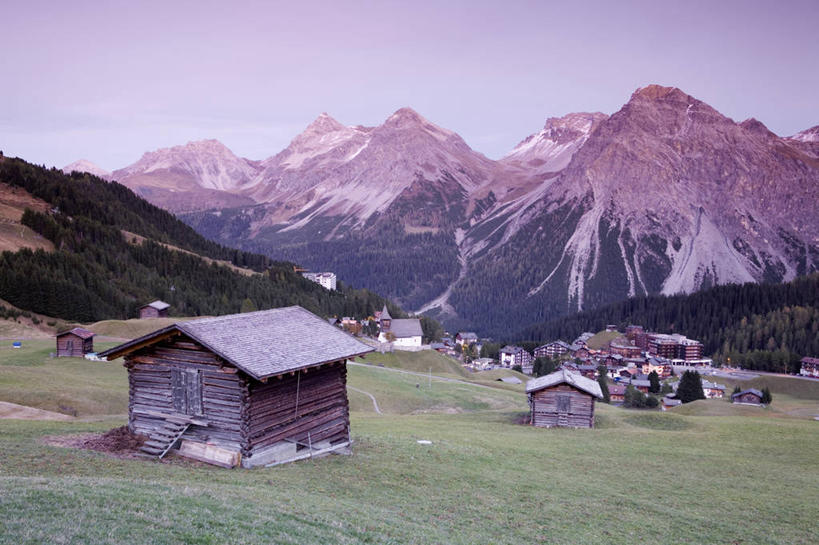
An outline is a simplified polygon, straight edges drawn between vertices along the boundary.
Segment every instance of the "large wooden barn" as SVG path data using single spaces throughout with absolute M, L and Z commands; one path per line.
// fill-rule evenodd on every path
M 56 353 L 57 357 L 78 357 L 82 358 L 85 354 L 93 352 L 93 341 L 94 333 L 84 328 L 77 327 L 70 330 L 56 334 Z
M 160 318 L 168 317 L 168 310 L 170 305 L 160 300 L 156 300 L 139 308 L 139 319 Z
M 590 428 L 594 427 L 594 418 L 595 400 L 603 398 L 600 386 L 596 381 L 564 369 L 561 369 L 553 373 L 528 381 L 526 391 L 528 395 L 530 408 L 530 423 L 535 426 L 542 427 L 563 427 Z
M 146 454 L 160 457 L 177 444 L 181 455 L 221 465 L 251 467 L 274 464 L 342 449 L 349 446 L 349 412 L 346 388 L 346 360 L 374 350 L 304 309 L 295 306 L 270 310 L 180 322 L 101 353 L 108 360 L 124 357 L 129 379 L 129 426 L 131 431 L 151 437 L 142 448 Z

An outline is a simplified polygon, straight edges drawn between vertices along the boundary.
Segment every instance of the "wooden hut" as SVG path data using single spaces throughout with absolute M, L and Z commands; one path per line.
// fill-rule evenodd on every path
M 78 357 L 82 358 L 85 354 L 93 352 L 93 341 L 94 333 L 84 328 L 77 327 L 70 330 L 56 334 L 56 350 L 57 357 Z
M 349 446 L 349 414 L 346 387 L 346 360 L 374 350 L 299 306 L 270 310 L 180 322 L 101 353 L 108 360 L 124 357 L 129 379 L 129 427 L 133 432 L 150 436 L 142 450 L 148 455 L 161 457 L 179 442 L 179 454 L 220 465 L 250 467 L 274 464 L 342 449 Z
M 532 425 L 540 427 L 563 427 L 590 428 L 594 426 L 594 414 L 595 400 L 603 397 L 599 384 L 595 381 L 565 369 L 561 369 L 553 373 L 528 381 L 526 391 L 528 395 L 531 412 L 530 421 Z
M 738 403 L 756 405 L 762 405 L 762 399 L 763 395 L 761 391 L 756 389 L 747 389 L 731 395 L 731 399 L 732 403 Z
M 170 305 L 160 300 L 156 300 L 139 308 L 139 319 L 152 318 L 163 318 L 168 317 L 168 310 Z

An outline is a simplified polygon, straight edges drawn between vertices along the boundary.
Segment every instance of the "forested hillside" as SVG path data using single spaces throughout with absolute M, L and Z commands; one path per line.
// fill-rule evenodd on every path
M 689 295 L 640 297 L 543 323 L 525 330 L 517 337 L 530 341 L 544 341 L 558 339 L 571 340 L 584 331 L 599 331 L 607 324 L 616 324 L 623 328 L 629 324 L 643 325 L 647 330 L 680 333 L 701 341 L 707 354 L 716 356 L 720 360 L 730 357 L 731 363 L 762 370 L 793 370 L 802 356 L 819 356 L 819 272 L 782 284 L 748 284 L 719 286 Z
M 368 290 L 355 290 L 341 284 L 338 292 L 330 292 L 294 273 L 292 263 L 273 261 L 263 256 L 227 248 L 207 240 L 170 214 L 148 203 L 123 186 L 85 174 L 66 175 L 55 169 L 50 170 L 29 164 L 19 159 L 0 158 L 0 181 L 22 188 L 54 206 L 49 213 L 26 210 L 21 222 L 54 243 L 54 252 L 24 250 L 0 253 L 0 297 L 23 309 L 69 320 L 84 321 L 133 317 L 138 306 L 157 298 L 168 301 L 175 315 L 213 315 L 296 304 L 322 315 L 343 315 L 366 316 L 381 308 L 386 300 Z M 259 274 L 243 275 L 225 266 L 210 264 L 199 256 L 229 261 L 238 266 L 256 270 Z M 123 230 L 140 235 L 148 240 L 135 244 L 124 239 Z M 193 253 L 185 253 L 167 248 L 162 244 L 169 244 Z M 397 316 L 405 315 L 400 309 L 390 304 L 390 310 Z

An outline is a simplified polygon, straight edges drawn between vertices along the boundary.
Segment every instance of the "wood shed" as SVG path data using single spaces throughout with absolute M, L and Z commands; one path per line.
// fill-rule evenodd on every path
M 220 465 L 251 467 L 278 463 L 347 448 L 350 443 L 348 399 L 346 389 L 346 360 L 374 350 L 299 306 L 262 311 L 180 322 L 101 353 L 108 360 L 124 357 L 129 379 L 129 427 L 134 432 L 150 436 L 143 449 L 146 454 L 160 457 L 179 444 L 179 454 Z
M 77 327 L 70 330 L 56 334 L 56 351 L 57 357 L 78 357 L 82 358 L 85 354 L 93 352 L 93 341 L 94 333 L 84 328 Z
M 553 373 L 528 381 L 526 391 L 528 395 L 530 408 L 530 423 L 535 426 L 542 427 L 563 427 L 590 428 L 594 427 L 594 418 L 595 400 L 603 398 L 599 384 L 595 381 L 576 373 L 571 372 L 565 369 L 561 369 Z
M 732 394 L 731 399 L 732 403 L 737 403 L 755 405 L 762 405 L 763 394 L 760 390 L 751 388 L 753 389 L 748 389 Z
M 168 317 L 168 310 L 170 306 L 169 304 L 160 300 L 156 300 L 139 308 L 139 319 L 154 318 L 161 318 Z

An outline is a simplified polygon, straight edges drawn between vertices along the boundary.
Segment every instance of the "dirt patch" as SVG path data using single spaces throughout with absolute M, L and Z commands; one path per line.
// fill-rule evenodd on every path
M 120 457 L 130 457 L 137 454 L 140 446 L 149 438 L 142 435 L 132 433 L 125 425 L 102 433 L 87 433 L 64 436 L 47 436 L 42 439 L 44 443 L 53 446 L 91 450 L 107 453 Z
M 40 409 L 8 402 L 0 401 L 0 418 L 30 420 L 55 420 L 59 421 L 74 420 L 72 416 L 55 412 Z

